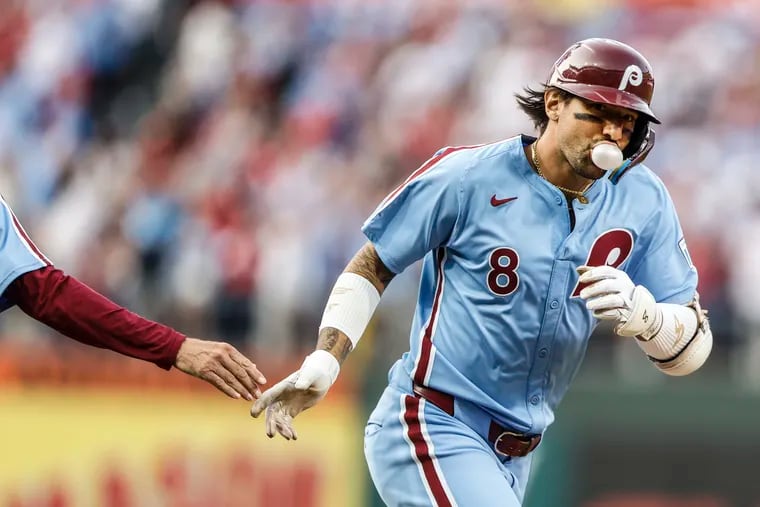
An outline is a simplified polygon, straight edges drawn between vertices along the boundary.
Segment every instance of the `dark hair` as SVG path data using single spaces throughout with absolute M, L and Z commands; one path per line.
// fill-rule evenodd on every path
M 557 90 L 562 100 L 567 100 L 573 96 L 566 91 L 556 88 L 542 85 L 540 90 L 535 90 L 529 87 L 525 87 L 523 94 L 515 93 L 515 97 L 519 107 L 528 115 L 537 130 L 542 134 L 546 128 L 549 120 L 545 110 L 546 105 L 544 95 L 549 88 Z

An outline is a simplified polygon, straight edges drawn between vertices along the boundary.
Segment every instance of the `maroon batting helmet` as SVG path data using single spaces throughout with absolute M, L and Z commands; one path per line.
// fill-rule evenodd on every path
M 649 62 L 637 51 L 631 47 L 618 41 L 604 38 L 592 38 L 577 42 L 567 49 L 564 53 L 554 64 L 547 85 L 561 89 L 589 101 L 608 104 L 634 110 L 646 116 L 650 122 L 660 123 L 650 108 L 654 87 L 654 80 Z

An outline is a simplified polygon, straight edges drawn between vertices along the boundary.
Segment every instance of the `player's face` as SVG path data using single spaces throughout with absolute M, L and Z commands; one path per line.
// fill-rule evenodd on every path
M 600 179 L 606 172 L 592 163 L 590 154 L 593 147 L 600 142 L 605 141 L 615 143 L 622 151 L 627 147 L 631 139 L 638 113 L 621 107 L 587 101 L 574 97 L 562 104 L 558 110 L 559 115 L 557 127 L 559 148 L 570 165 L 577 174 L 588 179 Z

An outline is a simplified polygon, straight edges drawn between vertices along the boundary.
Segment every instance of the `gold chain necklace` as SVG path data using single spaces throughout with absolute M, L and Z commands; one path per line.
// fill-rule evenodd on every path
M 589 182 L 584 189 L 580 191 L 574 190 L 555 184 L 548 180 L 541 170 L 535 146 L 537 141 L 531 144 L 531 154 L 533 163 L 539 176 L 565 193 L 575 196 L 581 204 L 588 204 L 588 199 L 584 195 L 592 183 L 593 182 Z

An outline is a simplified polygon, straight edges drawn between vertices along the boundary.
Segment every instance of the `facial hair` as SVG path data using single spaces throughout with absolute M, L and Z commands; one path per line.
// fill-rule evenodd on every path
M 574 173 L 588 180 L 596 180 L 602 178 L 605 174 L 607 172 L 599 168 L 591 161 L 590 152 L 591 154 L 591 146 L 587 147 L 587 148 L 579 150 L 573 150 L 569 153 L 570 150 L 562 150 L 565 157 L 572 169 Z

